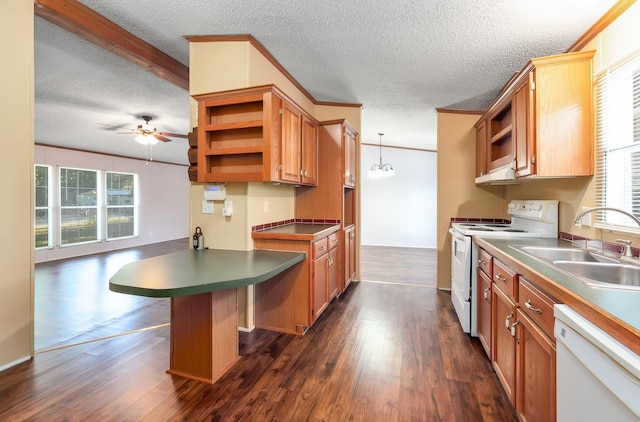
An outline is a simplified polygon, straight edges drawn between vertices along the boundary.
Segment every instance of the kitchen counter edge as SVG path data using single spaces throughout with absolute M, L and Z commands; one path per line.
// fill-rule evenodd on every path
M 556 270 L 550 265 L 530 257 L 508 246 L 510 245 L 540 244 L 541 240 L 534 240 L 526 238 L 500 239 L 483 238 L 474 236 L 473 241 L 489 253 L 552 297 L 560 303 L 567 304 L 577 312 L 608 333 L 634 352 L 640 354 L 640 328 L 614 315 L 576 290 L 582 289 L 586 291 L 593 288 L 585 285 L 573 277 L 573 281 L 577 286 L 571 286 L 571 277 Z M 617 290 L 620 295 L 627 293 L 640 297 L 640 291 L 627 291 Z M 563 285 L 560 281 L 568 282 Z M 559 239 L 546 239 L 550 241 Z M 553 273 L 557 272 L 557 278 Z

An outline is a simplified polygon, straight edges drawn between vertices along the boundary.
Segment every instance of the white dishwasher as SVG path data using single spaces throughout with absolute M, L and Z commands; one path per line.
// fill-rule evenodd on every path
M 557 382 L 557 422 L 563 422 L 609 421 L 613 422 L 640 421 L 640 356 L 632 351 L 570 308 L 566 305 L 555 305 L 554 309 L 555 323 L 554 332 L 557 342 L 556 368 Z

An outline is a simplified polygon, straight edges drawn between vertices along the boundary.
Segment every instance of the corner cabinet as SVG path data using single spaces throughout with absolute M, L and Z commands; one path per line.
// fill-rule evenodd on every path
M 515 169 L 515 178 L 593 176 L 594 161 L 592 71 L 592 61 L 595 51 L 586 51 L 532 59 L 507 85 L 500 95 L 476 125 L 477 134 L 481 133 L 482 126 L 486 125 L 487 141 L 483 144 L 479 135 L 477 139 L 477 167 L 486 158 L 488 170 L 509 165 Z
M 273 85 L 198 95 L 193 96 L 198 103 L 197 182 L 237 182 L 262 181 L 312 185 L 317 184 L 317 121 Z

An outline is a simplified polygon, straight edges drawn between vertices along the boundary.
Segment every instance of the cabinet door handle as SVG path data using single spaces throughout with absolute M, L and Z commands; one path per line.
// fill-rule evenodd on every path
M 505 326 L 507 330 L 510 330 L 511 322 L 510 323 L 512 316 L 513 318 L 513 312 L 512 312 L 506 317 L 505 322 Z
M 319 249 L 322 251 L 326 249 L 326 247 L 325 246 L 321 246 Z
M 510 332 L 512 337 L 515 337 L 515 333 L 516 327 L 519 323 L 519 321 L 515 321 L 510 327 Z
M 485 288 L 483 292 L 484 299 L 488 301 L 489 300 L 488 295 L 488 294 L 490 290 L 490 288 Z
M 487 262 L 481 259 L 478 260 L 478 265 L 481 265 L 482 266 L 487 264 Z
M 526 308 L 530 310 L 539 314 L 542 314 L 542 310 L 540 308 L 536 307 L 533 306 L 530 299 L 528 299 L 524 304 Z
M 499 273 L 495 275 L 496 280 L 501 281 L 506 283 L 507 281 L 507 279 Z

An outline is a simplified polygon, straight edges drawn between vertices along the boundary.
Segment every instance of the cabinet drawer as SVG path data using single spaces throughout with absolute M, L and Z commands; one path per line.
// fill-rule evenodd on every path
M 485 274 L 489 276 L 489 278 L 493 278 L 493 257 L 483 249 L 480 248 L 478 252 L 478 266 L 483 270 Z
M 522 312 L 526 314 L 533 321 L 552 339 L 554 338 L 553 333 L 554 322 L 553 309 L 554 301 L 530 283 L 524 278 L 520 277 L 519 284 L 518 302 Z
M 312 259 L 315 259 L 327 253 L 328 251 L 328 238 L 324 238 L 317 241 L 313 242 L 312 247 Z
M 492 279 L 497 286 L 501 290 L 513 299 L 517 298 L 517 274 L 497 259 L 493 258 L 493 275 Z
M 334 233 L 328 236 L 328 247 L 330 250 L 335 248 L 338 246 L 339 238 L 338 232 L 334 232 Z

